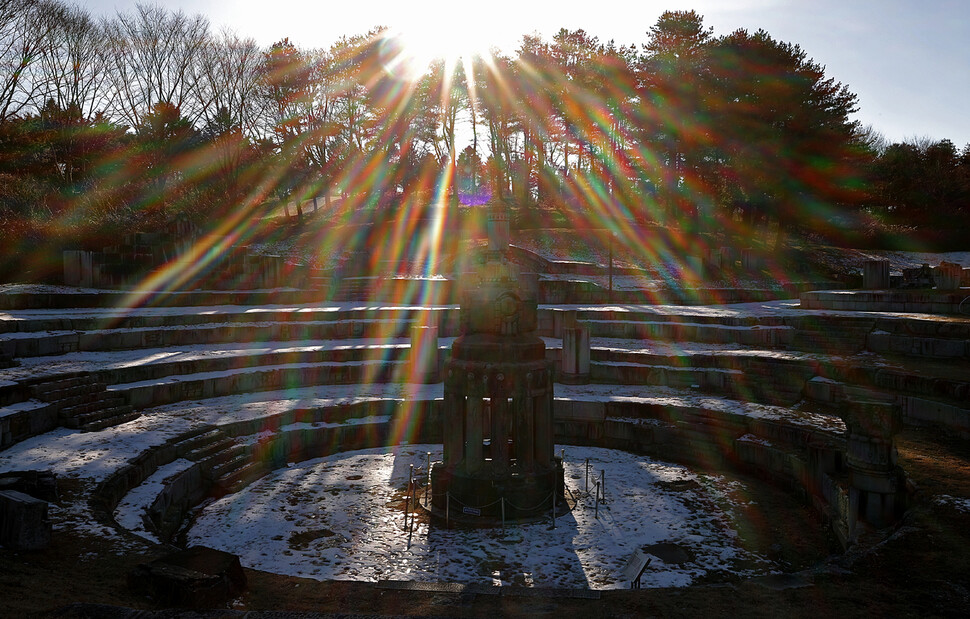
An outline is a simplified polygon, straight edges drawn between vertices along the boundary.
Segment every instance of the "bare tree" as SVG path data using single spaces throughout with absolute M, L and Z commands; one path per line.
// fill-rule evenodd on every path
M 52 34 L 63 21 L 66 10 L 65 6 L 55 0 L 0 0 L 0 123 L 5 122 L 33 104 L 39 107 L 44 102 L 37 102 L 38 94 L 45 92 L 46 82 L 44 72 L 39 69 L 37 60 L 53 42 Z
M 201 118 L 205 108 L 199 95 L 197 74 L 200 57 L 209 39 L 208 21 L 200 14 L 190 17 L 181 12 L 170 13 L 162 7 L 139 4 L 134 14 L 119 13 L 115 19 L 105 22 L 106 39 L 111 49 L 110 73 L 112 82 L 112 100 L 115 114 L 128 125 L 135 126 L 159 103 L 168 103 L 178 108 L 183 116 L 194 123 Z
M 253 39 L 240 37 L 229 31 L 223 31 L 219 39 L 210 39 L 200 52 L 197 73 L 197 90 L 203 123 L 208 126 L 217 120 L 223 123 L 227 121 L 240 129 L 247 137 L 255 137 L 259 132 L 258 126 L 261 102 L 259 97 L 261 50 Z
M 107 106 L 107 64 L 108 58 L 103 42 L 103 27 L 82 8 L 73 7 L 65 11 L 63 18 L 51 34 L 52 42 L 41 50 L 40 67 L 45 77 L 44 83 L 45 87 L 39 94 L 43 101 L 38 101 L 37 107 L 51 100 L 60 110 L 75 109 L 85 118 L 90 118 Z

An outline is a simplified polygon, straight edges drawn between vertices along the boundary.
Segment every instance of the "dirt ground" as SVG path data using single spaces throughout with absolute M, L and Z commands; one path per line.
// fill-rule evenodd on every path
M 384 589 L 372 583 L 340 581 L 322 582 L 247 570 L 248 588 L 230 607 L 237 617 L 246 611 L 288 611 L 299 613 L 473 617 L 518 616 L 560 618 L 565 613 L 587 617 L 713 616 L 780 617 L 855 616 L 888 617 L 964 617 L 970 615 L 970 513 L 933 498 L 942 495 L 970 498 L 970 443 L 928 430 L 908 429 L 897 438 L 900 462 L 917 489 L 913 506 L 890 535 L 874 535 L 846 554 L 817 516 L 796 497 L 783 490 L 743 476 L 737 477 L 754 490 L 758 510 L 739 516 L 735 524 L 746 547 L 778 561 L 791 576 L 742 581 L 730 574 L 710 574 L 706 581 L 687 588 L 600 591 L 599 599 L 582 599 L 560 594 L 538 596 L 429 592 Z M 68 606 L 79 602 L 151 610 L 159 607 L 127 587 L 127 574 L 138 564 L 166 553 L 163 548 L 139 545 L 143 550 L 116 555 L 108 541 L 68 531 L 56 531 L 49 550 L 27 553 L 0 548 L 0 617 L 98 617 L 110 612 L 104 608 Z M 73 490 L 68 483 L 60 489 L 65 499 Z

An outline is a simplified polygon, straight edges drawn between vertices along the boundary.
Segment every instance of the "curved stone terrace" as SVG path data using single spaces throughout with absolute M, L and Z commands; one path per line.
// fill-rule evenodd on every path
M 297 463 L 385 445 L 435 443 L 442 385 L 411 382 L 406 368 L 411 324 L 437 324 L 440 357 L 444 358 L 456 333 L 458 307 L 342 302 L 307 305 L 228 305 L 128 309 L 92 308 L 10 310 L 0 311 L 0 348 L 12 362 L 0 370 L 0 473 L 30 470 L 52 471 L 71 488 L 50 508 L 55 531 L 70 531 L 104 540 L 117 553 L 186 539 L 188 520 L 214 496 L 242 496 L 262 478 Z M 835 310 L 801 310 L 797 300 L 718 306 L 540 305 L 540 330 L 552 361 L 560 362 L 562 322 L 572 313 L 591 330 L 591 385 L 556 385 L 556 440 L 570 453 L 575 445 L 609 447 L 711 469 L 753 471 L 806 497 L 843 543 L 851 547 L 844 482 L 838 470 L 820 473 L 815 460 L 838 449 L 847 432 L 839 409 L 847 397 L 860 394 L 894 400 L 908 425 L 932 424 L 965 437 L 970 431 L 970 319 L 950 316 Z M 689 584 L 727 567 L 719 563 L 704 570 L 673 569 L 670 579 L 656 577 L 654 585 Z M 586 585 L 595 588 L 618 586 L 622 582 L 605 567 Z M 543 587 L 534 573 L 524 580 L 498 578 L 504 584 Z M 355 578 L 352 573 L 317 570 L 315 578 Z M 784 573 L 777 561 L 758 573 Z M 363 580 L 382 579 L 371 570 Z M 576 586 L 553 578 L 554 586 Z

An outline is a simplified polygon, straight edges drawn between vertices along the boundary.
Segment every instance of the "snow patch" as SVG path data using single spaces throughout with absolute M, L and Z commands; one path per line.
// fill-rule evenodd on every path
M 150 476 L 139 485 L 128 492 L 118 505 L 114 513 L 115 521 L 122 527 L 152 542 L 159 543 L 157 537 L 146 529 L 144 518 L 148 509 L 159 495 L 168 480 L 191 467 L 196 463 L 185 459 L 178 459 L 168 464 L 160 467 Z
M 960 511 L 966 513 L 970 513 L 970 498 L 961 498 L 943 494 L 944 495 L 938 495 L 933 498 L 934 502 L 942 506 L 951 506 Z
M 744 442 L 757 444 L 768 447 L 772 447 L 774 446 L 771 442 L 767 440 L 750 433 L 749 433 L 742 436 L 737 439 L 740 442 Z
M 634 549 L 661 542 L 681 546 L 692 558 L 681 564 L 652 563 L 642 579 L 646 587 L 686 586 L 710 571 L 725 570 L 743 577 L 774 570 L 771 562 L 743 550 L 730 523 L 738 508 L 717 478 L 694 474 L 688 468 L 618 451 L 568 445 L 565 468 L 567 485 L 579 501 L 571 513 L 556 519 L 555 529 L 549 521 L 483 529 L 448 529 L 436 524 L 419 523 L 413 532 L 405 531 L 401 502 L 411 466 L 425 475 L 427 451 L 440 460 L 441 445 L 413 445 L 355 451 L 303 462 L 272 473 L 244 490 L 206 506 L 187 535 L 190 541 L 238 554 L 244 565 L 266 571 L 309 578 L 371 581 L 393 579 L 552 587 L 627 588 L 620 572 Z M 606 502 L 595 509 L 594 498 L 585 493 L 585 462 L 588 457 L 596 480 L 605 469 Z

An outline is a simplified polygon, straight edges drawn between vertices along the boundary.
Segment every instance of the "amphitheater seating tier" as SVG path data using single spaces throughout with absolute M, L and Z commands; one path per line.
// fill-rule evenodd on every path
M 833 453 L 844 428 L 838 414 L 844 398 L 861 395 L 896 399 L 907 423 L 936 425 L 970 436 L 970 322 L 952 318 L 813 312 L 680 309 L 542 306 L 539 313 L 539 333 L 546 340 L 548 359 L 560 363 L 562 328 L 568 311 L 591 329 L 591 386 L 557 389 L 556 438 L 565 442 L 615 445 L 704 462 L 738 461 L 790 483 L 812 465 L 803 454 Z M 400 385 L 408 381 L 408 338 L 410 326 L 438 324 L 441 364 L 446 360 L 459 323 L 457 306 L 429 308 L 354 303 L 305 306 L 172 306 L 126 310 L 86 308 L 11 310 L 0 314 L 0 453 L 18 442 L 62 427 L 95 433 L 154 414 L 158 407 L 211 402 L 248 393 L 255 400 L 294 390 L 325 391 L 333 386 Z M 186 514 L 202 497 L 234 492 L 287 461 L 385 441 L 403 408 L 399 397 L 370 397 L 345 406 L 298 407 L 248 420 L 205 423 L 129 459 L 129 463 L 102 482 L 93 500 L 105 520 L 124 495 L 161 467 L 182 457 L 190 463 L 167 480 L 146 513 L 160 539 L 169 540 Z M 440 402 L 432 398 L 416 406 L 427 425 L 416 438 L 435 439 L 434 421 L 440 417 Z M 837 487 L 822 489 L 830 506 L 845 500 Z M 63 308 L 68 301 L 60 298 L 50 307 Z M 38 301 L 25 300 L 22 305 L 36 309 Z

